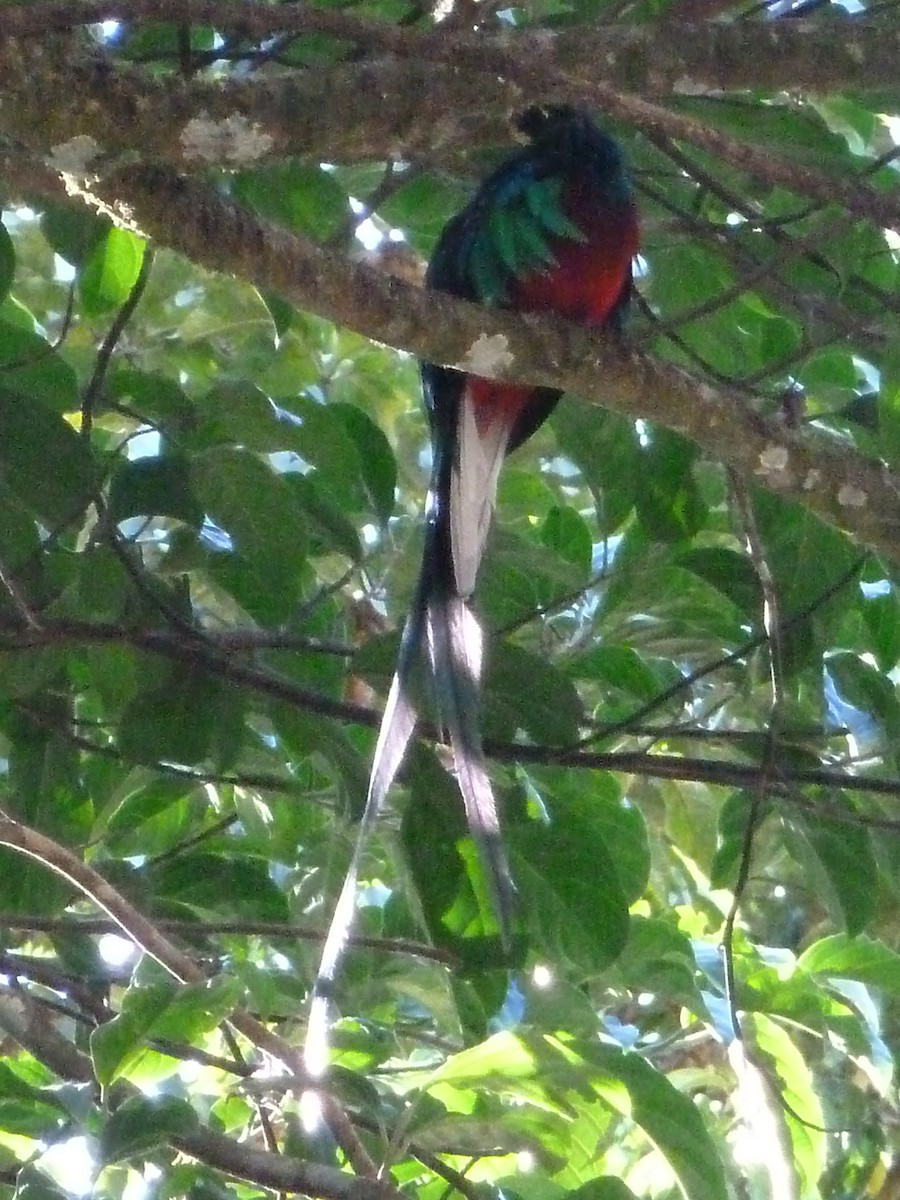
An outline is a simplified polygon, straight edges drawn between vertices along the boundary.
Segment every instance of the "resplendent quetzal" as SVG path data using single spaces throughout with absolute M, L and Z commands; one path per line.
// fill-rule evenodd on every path
M 324 1067 L 327 998 L 353 913 L 359 857 L 366 835 L 401 764 L 418 716 L 412 678 L 423 663 L 433 679 L 436 714 L 447 736 L 471 834 L 479 850 L 502 943 L 508 947 L 514 888 L 502 843 L 491 784 L 484 765 L 478 723 L 478 700 L 482 661 L 482 633 L 469 605 L 489 530 L 500 468 L 505 457 L 535 432 L 557 404 L 561 393 L 554 389 L 496 382 L 432 363 L 422 363 L 421 372 L 433 454 L 422 565 L 374 755 L 365 813 L 356 850 L 329 932 L 314 995 L 307 1046 L 307 1066 L 317 1075 Z M 527 311 L 551 311 L 569 320 L 596 327 L 620 327 L 630 296 L 638 230 L 630 183 L 618 144 L 594 124 L 585 111 L 568 105 L 526 111 L 517 123 L 530 142 L 483 181 L 468 205 L 444 228 L 425 275 L 429 287 L 488 305 Z

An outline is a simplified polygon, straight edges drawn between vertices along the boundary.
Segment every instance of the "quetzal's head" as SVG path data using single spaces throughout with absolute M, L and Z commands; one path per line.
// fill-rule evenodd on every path
M 533 151 L 548 174 L 576 171 L 596 190 L 613 202 L 624 202 L 631 198 L 631 186 L 622 151 L 617 141 L 597 126 L 586 109 L 580 106 L 561 104 L 529 107 L 515 121 L 516 126 L 532 143 Z

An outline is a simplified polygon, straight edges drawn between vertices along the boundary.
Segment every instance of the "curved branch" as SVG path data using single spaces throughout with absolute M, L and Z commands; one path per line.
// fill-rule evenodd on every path
M 0 843 L 33 859 L 67 881 L 106 913 L 132 941 L 177 979 L 185 983 L 203 983 L 209 978 L 191 959 L 166 939 L 157 927 L 136 909 L 96 871 L 63 846 L 34 829 L 0 815 Z M 299 1081 L 307 1079 L 299 1054 L 286 1042 L 245 1010 L 235 1008 L 228 1021 L 252 1043 L 282 1062 Z M 322 1091 L 321 1096 L 327 1123 L 358 1174 L 374 1181 L 378 1173 L 374 1163 L 357 1137 L 347 1116 L 330 1095 Z M 382 1196 L 397 1199 L 397 1194 L 388 1184 L 380 1184 Z
M 35 830 L 6 817 L 0 817 L 0 844 L 15 850 L 36 861 L 64 879 L 99 907 L 115 922 L 128 938 L 178 980 L 184 983 L 199 983 L 208 978 L 194 962 L 160 934 L 159 930 L 135 908 L 93 868 L 84 863 L 69 850 Z
M 401 1195 L 385 1180 L 378 1178 L 361 1178 L 324 1165 L 252 1148 L 205 1126 L 200 1127 L 172 1139 L 172 1144 L 190 1156 L 231 1176 L 283 1193 L 302 1193 L 328 1200 L 401 1200 Z

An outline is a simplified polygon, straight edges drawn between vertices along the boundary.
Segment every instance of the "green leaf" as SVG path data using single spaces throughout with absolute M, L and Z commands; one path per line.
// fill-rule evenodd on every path
M 67 842 L 85 840 L 92 820 L 92 807 L 78 768 L 77 751 L 51 728 L 69 719 L 66 702 L 43 696 L 41 719 L 17 708 L 5 715 L 4 730 L 6 745 L 8 794 L 5 804 L 12 818 L 20 820 L 49 836 Z M 0 853 L 0 906 L 7 912 L 54 913 L 63 909 L 71 892 L 71 885 L 40 864 L 4 848 Z M 53 671 L 53 678 L 58 680 L 58 671 Z
M 879 670 L 886 672 L 890 671 L 900 658 L 900 602 L 895 588 L 891 586 L 885 593 L 864 597 L 861 615 L 869 634 L 871 649 L 875 656 Z M 874 573 L 881 576 L 882 572 L 880 565 L 876 564 Z
M 200 412 L 201 422 L 193 434 L 192 443 L 204 449 L 212 445 L 223 444 L 238 446 L 245 450 L 269 453 L 293 448 L 291 422 L 279 418 L 278 412 L 269 398 L 261 389 L 244 381 L 219 383 L 204 396 Z
M 142 1159 L 151 1151 L 166 1144 L 173 1138 L 191 1133 L 200 1124 L 197 1114 L 187 1101 L 170 1095 L 154 1098 L 135 1096 L 127 1099 L 114 1111 L 104 1126 L 100 1139 L 101 1160 L 106 1164 L 134 1158 Z
M 641 472 L 633 479 L 633 494 L 636 511 L 649 536 L 662 541 L 674 541 L 689 538 L 699 530 L 706 516 L 706 508 L 693 474 L 696 449 L 690 442 L 676 434 L 663 430 L 654 430 L 650 444 L 642 453 Z
M 232 184 L 237 198 L 291 230 L 306 234 L 323 242 L 337 232 L 349 216 L 348 195 L 333 174 L 319 167 L 298 162 L 290 162 L 239 173 Z
M 444 178 L 424 171 L 415 175 L 407 183 L 391 193 L 386 201 L 379 206 L 378 212 L 388 223 L 402 229 L 415 249 L 426 253 L 431 251 L 446 223 L 462 206 L 466 199 L 465 189 L 455 186 Z
M 802 953 L 797 964 L 798 969 L 814 975 L 823 975 L 835 978 L 849 978 L 884 990 L 889 993 L 900 995 L 900 955 L 879 940 L 863 936 L 856 937 L 842 933 L 817 940 Z
M 75 206 L 59 204 L 45 199 L 39 227 L 50 248 L 74 267 L 81 267 L 93 247 L 103 239 L 111 227 L 111 220 L 86 205 Z
M 331 550 L 343 554 L 353 562 L 362 562 L 363 551 L 356 528 L 334 501 L 331 492 L 321 485 L 315 475 L 289 474 L 285 480 L 304 515 L 311 543 L 310 550 L 314 554 Z
M 262 593 L 283 597 L 286 611 L 290 611 L 299 595 L 301 574 L 305 562 L 306 532 L 302 512 L 287 482 L 253 454 L 240 450 L 221 449 L 198 455 L 192 463 L 191 478 L 194 491 L 209 516 L 230 535 L 235 555 L 249 564 L 258 574 L 258 585 L 263 584 Z
M 722 256 L 708 245 L 673 239 L 666 244 L 654 258 L 654 278 L 650 281 L 652 300 L 660 305 L 664 317 L 688 310 L 711 299 L 730 285 L 732 279 L 731 272 Z
M 826 656 L 826 670 L 833 680 L 842 698 L 849 704 L 869 715 L 882 727 L 889 738 L 895 741 L 900 735 L 900 706 L 895 685 L 889 678 L 859 656 L 848 653 L 834 653 Z
M 638 1125 L 667 1161 L 686 1200 L 724 1200 L 728 1194 L 721 1159 L 697 1109 L 691 1099 L 682 1095 L 666 1078 L 638 1056 L 603 1047 L 593 1047 L 585 1054 L 588 1061 L 597 1064 L 626 1086 L 629 1103 L 620 1111 Z
M 586 583 L 592 565 L 593 545 L 590 530 L 585 522 L 573 507 L 566 506 L 555 506 L 550 511 L 541 529 L 541 539 L 543 543 L 580 570 Z
M 537 1104 L 565 1090 L 581 1112 L 584 1108 L 584 1091 L 589 1088 L 605 1106 L 639 1128 L 668 1163 L 685 1200 L 725 1200 L 728 1194 L 721 1160 L 694 1104 L 639 1056 L 586 1041 L 561 1042 L 552 1037 L 517 1036 L 507 1031 L 496 1034 L 480 1045 L 450 1057 L 431 1078 L 429 1088 L 450 1084 L 486 1090 L 496 1084 Z M 516 1083 L 535 1081 L 540 1088 L 537 1093 Z
M 199 23 L 192 25 L 187 35 L 181 24 L 158 22 L 149 27 L 130 21 L 122 26 L 117 36 L 116 43 L 117 52 L 127 59 L 144 62 L 160 57 L 171 60 L 187 49 L 199 53 L 213 49 L 214 30 L 210 26 Z
M 513 1079 L 533 1076 L 538 1068 L 538 1062 L 531 1048 L 520 1038 L 508 1030 L 494 1035 L 478 1045 L 449 1056 L 430 1078 L 429 1087 L 449 1083 L 457 1086 L 483 1084 L 493 1079 Z
M 71 1192 L 62 1190 L 35 1166 L 29 1164 L 17 1172 L 15 1190 L 15 1200 L 70 1200 Z
M 858 169 L 858 162 L 849 151 L 845 138 L 831 132 L 813 106 L 798 106 L 775 103 L 758 104 L 726 103 L 717 106 L 710 123 L 748 142 L 756 143 L 768 151 L 789 149 L 795 160 L 820 170 L 829 170 L 841 174 Z M 686 98 L 680 107 L 702 119 L 710 120 L 706 104 Z
M 657 656 L 683 661 L 708 654 L 711 638 L 715 643 L 728 645 L 744 642 L 746 635 L 740 614 L 719 591 L 691 572 L 679 567 L 645 561 L 633 568 L 623 561 L 620 569 L 611 576 L 602 604 L 600 629 L 606 642 L 630 644 L 635 650 L 647 656 Z
M 15 248 L 11 237 L 5 225 L 0 222 L 0 304 L 5 299 L 10 290 L 15 273 Z
M 144 239 L 127 230 L 114 226 L 108 230 L 105 236 L 94 244 L 79 274 L 78 285 L 84 311 L 90 316 L 98 316 L 121 307 L 129 297 L 139 276 L 146 248 Z
M 795 622 L 782 636 L 788 670 L 796 670 L 811 660 L 859 592 L 852 580 L 839 590 L 833 586 L 860 558 L 858 550 L 849 539 L 795 503 L 760 491 L 755 491 L 753 501 L 758 527 L 779 599 L 782 624 L 811 607 L 815 610 L 809 618 Z
M 747 823 L 754 804 L 758 799 L 752 792 L 742 789 L 732 792 L 726 799 L 719 812 L 718 827 L 718 843 L 710 870 L 710 883 L 715 887 L 733 886 L 745 847 Z M 772 810 L 772 804 L 766 797 L 757 806 L 757 824 L 761 825 L 763 820 Z
M 106 818 L 105 826 L 108 836 L 114 836 L 138 829 L 143 823 L 152 819 L 180 801 L 196 786 L 189 781 L 174 779 L 143 779 L 139 777 L 132 786 L 123 788 L 124 794 Z
M 856 591 L 852 583 L 834 595 L 828 594 L 830 584 L 859 559 L 858 552 L 848 538 L 794 502 L 759 490 L 754 492 L 754 506 L 770 567 L 774 571 L 782 609 L 782 621 L 798 613 L 809 604 L 817 601 L 816 620 L 824 620 L 840 613 L 853 598 Z
M 4 391 L 18 394 L 25 405 L 39 402 L 54 413 L 65 413 L 78 410 L 80 406 L 79 390 L 75 372 L 46 339 L 29 328 L 21 328 L 5 320 L 0 320 L 0 378 Z
M 696 981 L 697 965 L 690 938 L 665 920 L 632 916 L 627 942 L 615 965 L 614 971 L 633 994 L 647 993 L 666 996 L 679 1001 L 702 1019 L 706 1014 L 706 1006 Z
M 826 876 L 827 884 L 822 890 L 822 895 L 834 918 L 841 921 L 849 934 L 857 934 L 868 924 L 874 914 L 877 895 L 877 868 L 873 851 L 870 831 L 857 825 L 830 822 L 826 819 L 805 819 L 798 813 L 791 818 L 794 824 L 803 828 L 806 836 Z M 842 804 L 840 795 L 831 798 L 833 804 Z M 846 804 L 848 811 L 853 812 L 852 805 Z
M 877 396 L 877 443 L 879 451 L 892 466 L 896 467 L 900 459 L 900 350 L 893 342 L 886 352 L 882 361 L 880 384 Z
M 220 975 L 206 982 L 180 986 L 173 992 L 167 1005 L 155 1015 L 146 1030 L 149 1037 L 190 1043 L 217 1028 L 234 1010 L 240 1002 L 243 990 L 238 980 L 230 975 Z
M 125 1075 L 144 1051 L 147 1033 L 156 1017 L 169 1006 L 175 985 L 164 984 L 148 988 L 131 987 L 125 994 L 120 1012 L 112 1019 L 94 1029 L 90 1037 L 90 1047 L 95 1076 L 102 1086 L 107 1086 L 121 1075 Z
M 61 722 L 69 713 L 64 701 L 53 702 L 45 696 L 43 713 L 38 714 L 14 708 L 5 721 L 7 774 L 11 791 L 10 806 L 21 819 L 38 827 L 49 835 L 67 840 L 75 840 L 86 832 L 91 823 L 92 805 L 81 784 L 76 749 L 53 726 L 55 721 Z
M 578 693 L 568 679 L 544 658 L 510 642 L 503 641 L 492 645 L 484 684 L 485 708 L 484 730 L 488 737 L 511 739 L 519 729 L 526 730 L 538 744 L 570 745 L 576 740 L 583 711 Z
M 85 508 L 94 493 L 97 481 L 95 466 L 89 447 L 63 419 L 37 401 L 0 389 L 0 463 L 7 486 L 26 508 L 51 528 L 68 524 Z M 48 462 L 53 464 L 53 470 L 46 469 Z
M 569 674 L 577 678 L 590 679 L 602 684 L 605 688 L 619 690 L 642 701 L 653 700 L 663 689 L 663 684 L 645 660 L 631 646 L 604 644 L 592 648 L 573 662 L 569 668 Z
M 724 547 L 703 547 L 690 550 L 678 556 L 677 564 L 693 572 L 717 589 L 742 611 L 753 623 L 757 620 L 762 605 L 759 580 L 753 567 L 747 556 Z
M 366 508 L 364 491 L 361 485 L 362 467 L 360 451 L 348 434 L 346 419 L 329 405 L 301 396 L 292 396 L 277 410 L 280 423 L 286 436 L 284 444 L 315 469 L 319 478 L 334 490 L 336 498 L 347 508 L 362 509 Z
M 279 735 L 293 753 L 321 755 L 333 765 L 344 784 L 344 790 L 355 818 L 361 817 L 368 781 L 368 764 L 340 726 L 296 705 L 279 705 L 274 709 L 273 722 Z
M 600 532 L 608 535 L 619 528 L 633 508 L 636 479 L 641 478 L 642 466 L 641 453 L 633 422 L 606 412 L 600 408 L 564 399 L 554 412 L 551 421 L 561 450 L 580 470 L 594 497 Z
M 523 537 L 506 528 L 496 527 L 491 534 L 488 553 L 479 573 L 478 586 L 478 606 L 486 627 L 503 629 L 527 623 L 541 608 L 550 608 L 570 598 L 574 590 L 583 585 L 584 575 L 569 562 L 548 549 L 537 539 L 533 528 L 528 528 Z M 493 650 L 488 646 L 488 668 Z
M 282 562 L 274 562 L 270 568 L 260 556 L 255 555 L 248 559 L 236 553 L 216 551 L 208 556 L 206 568 L 209 577 L 217 587 L 234 599 L 244 613 L 263 626 L 277 626 L 289 620 L 295 611 L 298 598 L 299 581 L 296 572 L 287 570 Z
M 190 485 L 190 463 L 186 455 L 170 453 L 160 457 L 145 458 L 124 462 L 116 471 L 111 480 L 108 502 L 110 517 L 117 523 L 134 516 L 167 516 L 177 518 L 197 529 L 203 524 L 204 512 Z
M 182 854 L 176 858 L 154 864 L 150 872 L 154 894 L 166 902 L 177 901 L 179 905 L 188 905 L 200 914 L 217 912 L 253 920 L 288 921 L 286 894 L 271 880 L 268 862 L 245 853 L 239 856 L 197 852 Z
M 271 315 L 276 332 L 279 338 L 286 334 L 293 324 L 295 313 L 293 306 L 276 294 L 266 290 L 259 293 Z
M 584 972 L 600 969 L 615 959 L 625 946 L 629 925 L 628 904 L 644 891 L 649 872 L 649 850 L 644 822 L 636 810 L 622 804 L 618 787 L 608 776 L 587 777 L 583 782 L 569 778 L 565 772 L 544 770 L 539 779 L 547 819 L 507 823 L 506 836 L 532 939 L 553 959 L 565 958 Z
M 860 374 L 850 349 L 843 346 L 832 346 L 817 351 L 808 357 L 797 373 L 797 382 L 817 405 L 835 405 L 845 403 L 860 381 Z
M 112 401 L 117 401 L 140 414 L 147 422 L 173 434 L 186 433 L 194 428 L 198 420 L 196 408 L 183 389 L 172 379 L 158 372 L 143 371 L 128 367 L 118 367 L 109 373 L 105 390 L 106 396 Z
M 602 1176 L 590 1181 L 567 1193 L 568 1200 L 637 1200 L 635 1194 L 621 1179 L 611 1176 Z
M 236 385 L 219 385 L 204 398 L 204 422 L 193 439 L 198 446 L 205 447 L 215 443 L 229 443 L 248 451 L 268 454 L 289 451 L 301 457 L 305 468 L 314 467 L 316 480 L 332 492 L 333 499 L 346 511 L 363 511 L 370 505 L 366 489 L 374 480 L 380 503 L 384 500 L 385 477 L 383 436 L 376 432 L 370 439 L 363 431 L 358 445 L 353 443 L 361 427 L 358 421 L 353 431 L 344 406 L 319 403 L 302 396 L 293 396 L 282 405 L 275 405 L 259 388 Z M 364 468 L 363 461 L 368 440 L 373 443 L 373 462 Z M 230 469 L 235 470 L 235 458 Z
M 132 762 L 152 764 L 163 762 L 193 764 L 224 755 L 231 761 L 238 750 L 242 726 L 243 700 L 239 692 L 203 671 L 180 668 L 172 671 L 165 683 L 134 694 L 124 709 L 119 726 L 118 744 L 120 752 Z M 233 741 L 230 747 L 220 741 L 224 729 Z
M 329 412 L 340 421 L 357 449 L 363 481 L 373 510 L 385 525 L 394 509 L 397 469 L 396 459 L 387 438 L 379 426 L 357 405 L 333 402 L 329 404 Z
M 415 884 L 429 931 L 437 944 L 450 948 L 459 959 L 462 971 L 475 973 L 497 967 L 502 961 L 495 915 L 491 910 L 490 894 L 483 868 L 467 830 L 461 798 L 454 782 L 432 754 L 415 746 L 409 757 L 407 771 L 410 799 L 404 809 L 401 824 L 401 837 L 410 874 Z
M 753 1013 L 746 1016 L 757 1050 L 771 1060 L 783 1088 L 782 1097 L 787 1106 L 787 1112 L 782 1109 L 776 1096 L 771 1099 L 772 1118 L 783 1121 L 790 1135 L 792 1154 L 785 1156 L 785 1168 L 799 1173 L 802 1194 L 812 1194 L 825 1167 L 828 1135 L 824 1128 L 825 1118 L 817 1090 L 816 1080 L 798 1048 L 785 1030 L 774 1020 L 762 1013 Z M 768 1121 L 757 1122 L 754 1118 L 759 1116 L 751 1111 L 746 1115 L 750 1133 L 769 1133 L 771 1127 Z M 760 1101 L 754 1093 L 754 1108 Z

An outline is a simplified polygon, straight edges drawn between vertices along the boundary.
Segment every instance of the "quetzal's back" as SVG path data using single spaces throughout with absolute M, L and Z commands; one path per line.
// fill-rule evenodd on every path
M 428 286 L 488 305 L 527 311 L 549 311 L 586 325 L 620 327 L 632 292 L 632 261 L 638 247 L 638 227 L 631 186 L 619 146 L 580 109 L 560 105 L 546 110 L 529 109 L 517 123 L 531 141 L 483 182 L 468 205 L 445 227 L 427 269 Z M 457 588 L 463 596 L 472 592 L 491 516 L 498 472 L 504 456 L 523 443 L 549 415 L 561 395 L 558 390 L 499 383 L 424 362 L 421 377 L 437 456 L 432 501 L 450 513 Z M 454 470 L 458 496 L 449 495 Z M 453 450 L 456 465 L 440 458 Z
M 621 322 L 631 291 L 631 262 L 638 249 L 638 229 L 630 182 L 618 143 L 594 124 L 584 111 L 567 105 L 543 110 L 530 108 L 517 123 L 531 141 L 483 182 L 468 205 L 446 225 L 426 271 L 427 286 L 487 304 L 527 311 L 552 311 L 571 320 L 595 326 Z

